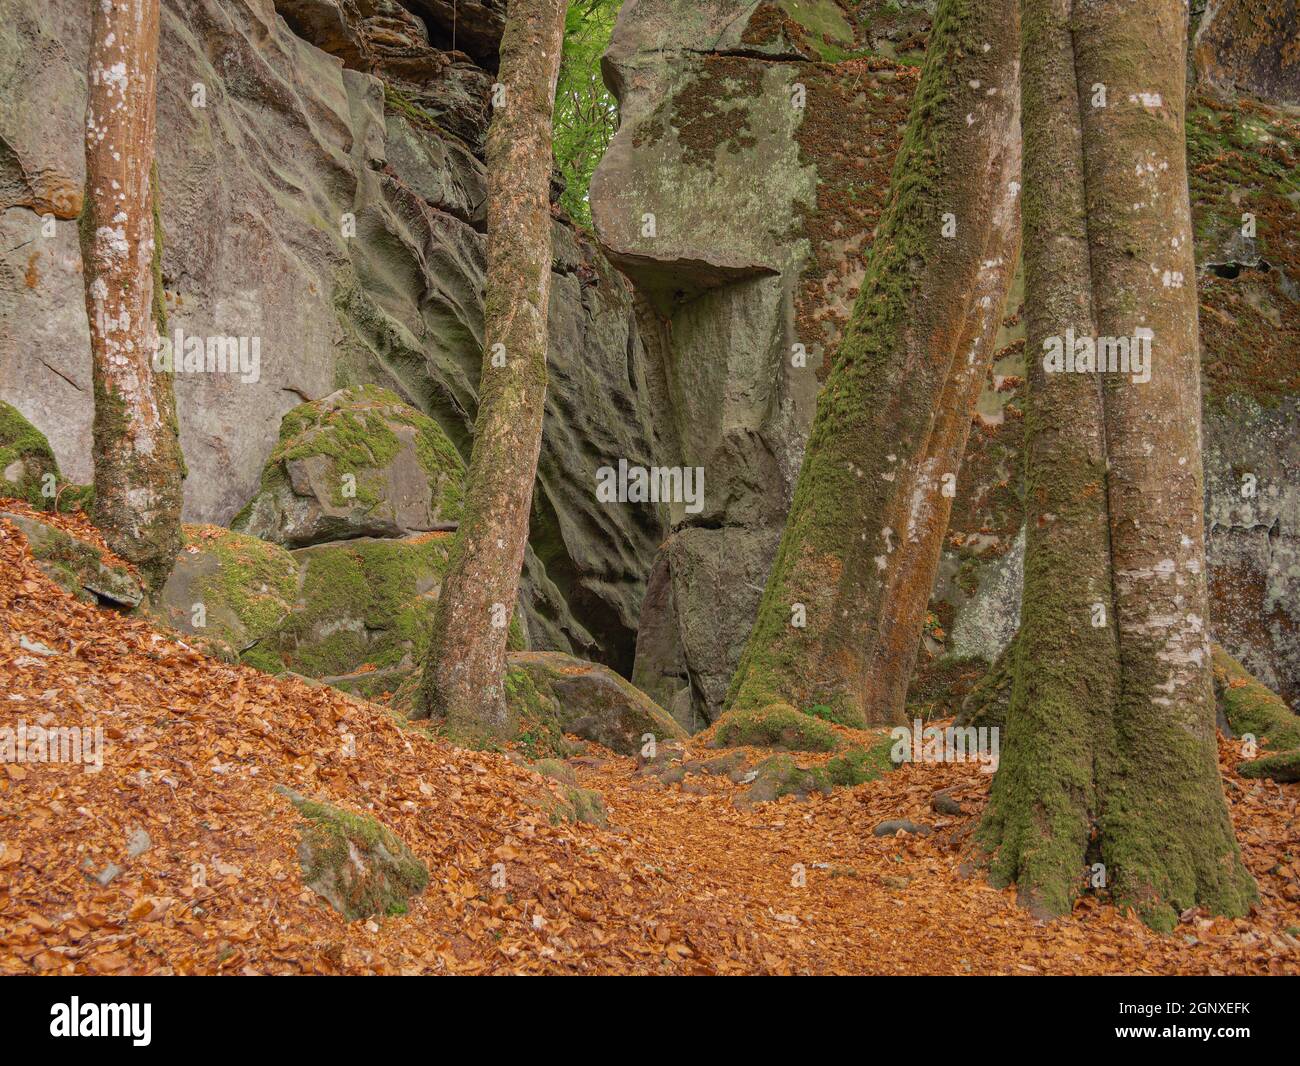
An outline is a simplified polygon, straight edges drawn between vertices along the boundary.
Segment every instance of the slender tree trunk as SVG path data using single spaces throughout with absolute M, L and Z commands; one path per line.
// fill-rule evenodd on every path
M 161 237 L 153 170 L 159 23 L 159 0 L 105 0 L 93 4 L 86 119 L 86 192 L 80 230 L 91 341 L 94 396 L 94 518 L 113 550 L 139 567 L 148 584 L 156 591 L 169 574 L 180 546 L 181 483 L 184 476 L 171 377 L 154 371 L 153 360 L 160 331 L 165 328 L 160 271 Z
M 549 205 L 552 117 L 565 20 L 565 0 L 511 0 L 501 51 L 499 92 L 504 94 L 495 109 L 486 146 L 488 178 L 488 232 L 484 354 L 466 503 L 433 619 L 426 663 L 415 714 L 443 718 L 465 737 L 504 734 L 508 727 L 504 683 L 508 627 L 516 604 L 543 428 L 552 234 Z
M 1028 311 L 1027 546 L 1022 613 L 1006 740 L 979 839 L 988 850 L 994 883 L 1017 882 L 1021 899 L 1041 916 L 1066 913 L 1084 884 L 1085 864 L 1100 862 L 1116 902 L 1133 906 L 1151 925 L 1170 929 L 1180 910 L 1198 904 L 1228 914 L 1242 914 L 1254 890 L 1238 853 L 1218 779 L 1206 615 L 1202 520 L 1196 308 L 1183 127 L 1185 10 L 1179 0 L 1025 0 L 1023 12 L 1026 298 Z M 1077 356 L 1099 337 L 1133 337 L 1139 326 L 1153 331 L 1149 382 L 1139 373 L 1075 371 L 1047 361 L 1053 344 Z
M 1118 670 L 1113 616 L 1105 489 L 1105 444 L 1099 380 L 1092 374 L 1046 373 L 1040 356 L 1046 340 L 1072 330 L 1077 336 L 1094 336 L 1079 97 L 1069 19 L 1071 0 L 1026 0 L 1022 8 L 1022 108 L 1025 196 L 1023 207 L 1027 365 L 1026 456 L 1026 558 L 1016 671 L 1004 745 L 980 839 L 995 855 L 990 871 L 996 883 L 1018 882 L 1021 900 L 1037 914 L 1063 914 L 1077 890 L 1097 801 L 1093 771 L 1094 749 L 1108 725 Z
M 937 418 L 913 492 L 900 552 L 887 576 L 883 610 L 865 681 L 864 702 L 874 721 L 903 722 L 906 698 L 922 635 L 930 594 L 937 574 L 961 466 L 976 406 L 993 359 L 1006 301 L 1019 254 L 1021 161 L 1018 85 L 1012 90 L 1018 99 L 1007 128 L 997 188 L 1002 189 L 1002 200 L 996 206 L 973 302 L 939 406 Z
M 978 8 L 961 0 L 941 0 L 932 28 L 928 53 L 892 178 L 890 199 L 872 246 L 866 278 L 818 404 L 790 514 L 754 625 L 728 695 L 728 707 L 746 708 L 786 702 L 802 710 L 822 704 L 836 720 L 860 723 L 878 715 L 865 701 L 865 681 L 891 575 L 902 556 L 900 545 L 945 390 L 962 342 L 964 325 L 982 294 L 981 264 L 991 249 L 989 237 L 1005 190 L 998 184 L 1007 143 L 1015 136 L 1017 41 L 1015 0 L 991 0 Z M 929 598 L 926 587 L 899 587 L 896 594 Z
M 1142 328 L 1151 331 L 1149 382 L 1121 373 L 1107 375 L 1105 390 L 1110 538 L 1122 681 L 1115 713 L 1114 778 L 1102 809 L 1102 859 L 1114 873 L 1114 892 L 1157 926 L 1172 927 L 1180 910 L 1198 903 L 1219 913 L 1242 914 L 1256 893 L 1241 860 L 1219 778 L 1209 635 L 1204 530 L 1198 302 L 1186 164 L 1185 83 L 1188 10 L 1182 0 L 1075 0 L 1079 86 L 1106 85 L 1108 106 L 1082 110 L 1094 305 L 1101 335 L 1134 338 Z

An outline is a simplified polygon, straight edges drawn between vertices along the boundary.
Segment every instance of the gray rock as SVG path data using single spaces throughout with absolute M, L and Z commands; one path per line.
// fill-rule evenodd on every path
M 127 858 L 134 858 L 148 851 L 153 844 L 147 831 L 140 827 L 135 827 L 128 834 L 126 839 L 127 847 Z
M 409 900 L 427 887 L 428 869 L 396 835 L 369 816 L 353 813 L 323 802 L 310 800 L 281 785 L 275 790 L 289 799 L 303 817 L 298 852 L 304 883 L 349 920 L 359 920 L 375 915 L 397 915 L 406 913 Z
M 879 837 L 893 836 L 899 832 L 924 836 L 930 835 L 933 831 L 933 826 L 915 823 L 908 819 L 892 819 L 881 822 L 873 830 L 873 835 Z
M 9 512 L 0 512 L 0 516 L 10 521 L 25 535 L 34 558 L 52 579 L 81 598 L 129 609 L 137 606 L 143 601 L 144 591 L 137 578 L 127 569 L 105 560 L 104 554 L 99 547 L 40 520 Z
M 937 813 L 945 815 L 957 816 L 965 813 L 961 803 L 944 790 L 934 794 L 931 798 L 931 808 Z
M 399 537 L 416 532 L 456 529 L 463 501 L 464 463 L 436 422 L 405 404 L 392 392 L 372 386 L 354 386 L 288 412 L 282 421 L 280 440 L 262 474 L 262 489 L 231 524 L 235 530 L 293 548 L 354 537 Z

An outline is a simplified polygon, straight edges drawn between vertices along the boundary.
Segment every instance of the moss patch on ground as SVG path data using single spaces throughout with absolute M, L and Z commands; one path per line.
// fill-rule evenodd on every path
M 725 712 L 711 728 L 713 747 L 763 746 L 802 751 L 834 751 L 840 744 L 834 729 L 821 720 L 800 712 L 787 703 L 774 703 L 758 709 L 735 709 Z

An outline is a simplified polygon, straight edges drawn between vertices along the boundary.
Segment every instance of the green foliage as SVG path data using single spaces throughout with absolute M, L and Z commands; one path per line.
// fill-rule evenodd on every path
M 568 214 L 581 225 L 590 226 L 591 219 L 587 196 L 591 177 L 618 125 L 618 104 L 603 84 L 599 59 L 607 47 L 622 0 L 571 0 L 567 13 L 561 67 L 557 86 L 554 118 L 553 149 L 555 161 L 566 182 L 566 190 L 560 202 Z

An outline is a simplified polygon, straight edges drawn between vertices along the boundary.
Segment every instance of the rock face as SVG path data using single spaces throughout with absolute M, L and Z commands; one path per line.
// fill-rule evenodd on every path
M 604 63 L 606 80 L 620 100 L 621 126 L 591 184 L 591 207 L 597 234 L 610 259 L 633 279 L 642 298 L 641 331 L 652 359 L 651 379 L 667 421 L 660 463 L 705 469 L 705 505 L 694 515 L 672 506 L 673 533 L 657 557 L 642 621 L 634 678 L 683 721 L 701 727 L 716 717 L 764 584 L 796 478 L 819 384 L 862 276 L 865 239 L 878 217 L 917 72 L 866 50 L 909 35 L 896 5 L 865 5 L 856 17 L 834 0 L 782 4 L 721 0 L 687 4 L 672 0 L 626 0 Z
M 883 197 L 915 75 L 878 57 L 917 57 L 929 26 L 925 4 L 626 0 L 605 63 L 606 79 L 621 99 L 622 125 L 592 184 L 592 216 L 606 253 L 636 282 L 653 382 L 671 419 L 659 461 L 705 468 L 706 502 L 700 515 L 669 514 L 672 530 L 652 567 L 639 633 L 634 680 L 691 729 L 715 719 L 755 612 L 784 518 L 818 387 L 817 369 L 831 354 L 857 286 L 869 233 Z M 1245 98 L 1239 111 L 1195 94 L 1188 123 L 1202 316 L 1209 549 L 1216 638 L 1296 702 L 1300 625 L 1295 553 L 1300 515 L 1293 493 L 1300 370 L 1300 276 L 1296 145 L 1300 131 L 1284 111 Z M 1020 458 L 1025 353 L 1015 294 L 969 446 L 920 663 L 923 674 L 956 657 L 992 660 L 1017 629 L 1023 551 Z M 1198 68 L 1242 71 L 1271 57 L 1291 79 L 1284 3 L 1224 0 L 1199 38 Z M 1244 12 L 1271 10 L 1267 45 L 1221 32 Z M 1242 74 L 1231 87 L 1286 98 L 1287 88 L 1274 78 Z M 1260 488 L 1250 501 L 1240 496 L 1242 474 L 1254 471 Z M 1258 221 L 1251 237 L 1241 231 L 1246 210 Z
M 1280 103 L 1300 105 L 1300 11 L 1292 0 L 1215 0 L 1207 4 L 1193 40 L 1193 57 L 1201 83 L 1221 92 L 1244 92 Z
M 200 359 L 175 375 L 181 435 L 187 465 L 185 520 L 226 524 L 253 496 L 287 410 L 355 384 L 380 384 L 438 423 L 464 459 L 469 455 L 481 357 L 485 187 L 480 152 L 505 0 L 175 0 L 162 13 L 158 161 L 165 243 L 162 266 L 170 327 L 201 343 L 244 338 L 245 364 L 234 370 Z M 594 249 L 557 221 L 551 320 L 552 351 L 545 437 L 523 596 L 530 641 L 605 660 L 630 673 L 644 577 L 663 530 L 658 514 L 607 507 L 594 499 L 593 471 L 613 455 L 649 462 L 653 437 L 647 364 L 627 286 Z M 15 0 L 0 32 L 0 148 L 0 394 L 46 434 L 67 477 L 90 480 L 91 393 L 89 347 L 75 218 L 81 208 L 87 21 L 82 0 Z
M 233 529 L 291 547 L 361 536 L 388 537 L 426 531 L 454 529 L 461 515 L 465 464 L 436 422 L 402 403 L 394 393 L 374 386 L 354 386 L 288 412 L 281 424 L 280 439 L 263 472 L 261 490 L 232 523 Z

